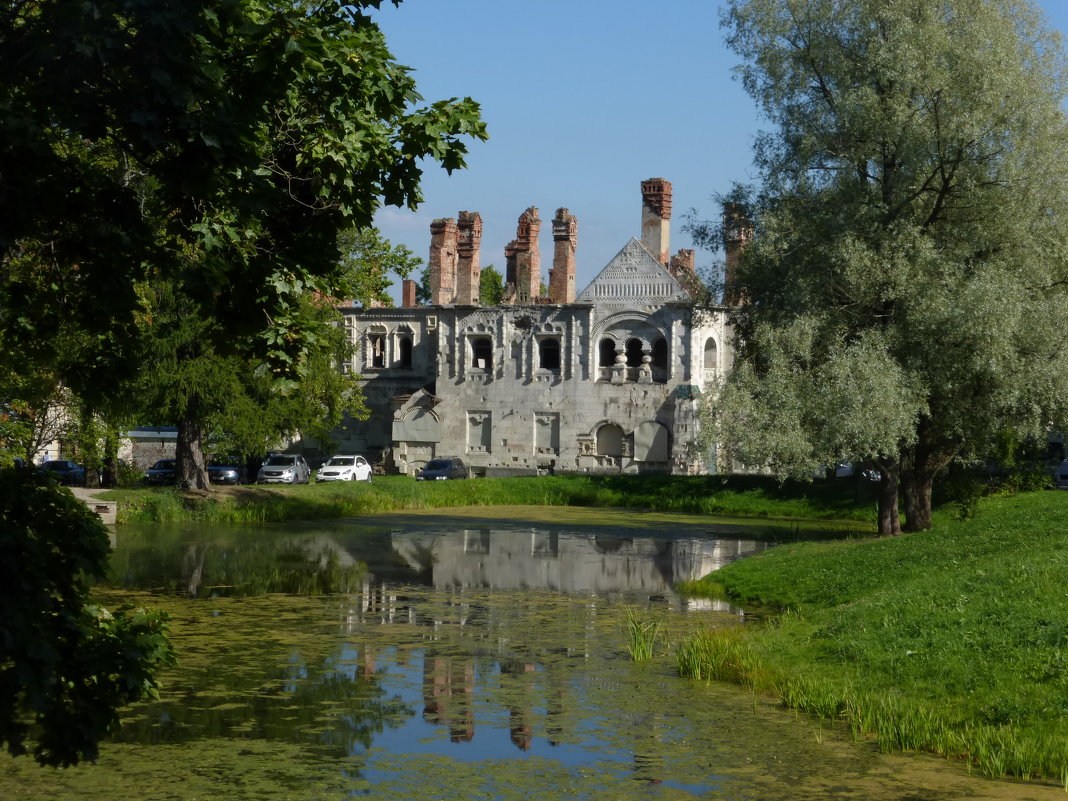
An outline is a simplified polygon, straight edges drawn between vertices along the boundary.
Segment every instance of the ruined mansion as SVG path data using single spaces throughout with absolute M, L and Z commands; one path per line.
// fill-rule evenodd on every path
M 457 218 L 432 222 L 429 265 L 431 305 L 416 305 L 414 282 L 405 280 L 400 308 L 342 308 L 355 348 L 354 360 L 342 368 L 359 374 L 371 418 L 363 421 L 346 420 L 334 436 L 341 451 L 363 453 L 390 473 L 413 474 L 433 457 L 460 456 L 474 475 L 510 475 L 552 471 L 602 473 L 651 472 L 693 474 L 711 470 L 712 455 L 695 451 L 700 393 L 729 365 L 731 356 L 724 308 L 693 314 L 693 250 L 670 254 L 671 184 L 660 178 L 641 182 L 641 239 L 632 238 L 583 290 L 575 292 L 577 219 L 564 207 L 552 219 L 553 254 L 546 295 L 541 294 L 538 208 L 530 207 L 519 217 L 517 236 L 506 248 L 505 300 L 493 307 L 479 305 L 481 216 L 461 211 Z M 728 255 L 741 244 L 727 240 Z

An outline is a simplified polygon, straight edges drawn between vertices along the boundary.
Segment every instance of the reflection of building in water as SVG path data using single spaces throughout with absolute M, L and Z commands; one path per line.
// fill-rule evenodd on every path
M 480 587 L 499 589 L 537 588 L 568 592 L 641 592 L 653 595 L 670 595 L 676 582 L 698 578 L 742 556 L 763 550 L 768 544 L 754 540 L 696 538 L 665 539 L 578 534 L 531 528 L 524 530 L 464 530 L 439 533 L 394 532 L 392 539 L 394 550 L 416 568 L 429 552 L 432 557 L 432 580 L 435 588 Z
M 433 656 L 428 653 L 424 655 L 423 683 L 424 719 L 430 724 L 447 726 L 452 742 L 470 742 L 474 736 L 473 696 L 474 692 L 474 665 L 470 660 Z

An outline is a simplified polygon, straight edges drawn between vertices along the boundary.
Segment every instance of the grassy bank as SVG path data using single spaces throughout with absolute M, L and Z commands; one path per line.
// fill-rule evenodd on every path
M 219 488 L 207 493 L 180 493 L 167 487 L 112 491 L 101 497 L 119 502 L 119 521 L 176 522 L 184 520 L 227 522 L 269 522 L 300 519 L 328 519 L 400 511 L 465 506 L 532 505 L 635 508 L 663 512 L 716 515 L 857 521 L 860 528 L 874 529 L 875 509 L 870 487 L 851 481 L 779 484 L 775 479 L 753 476 L 605 476 L 565 475 L 557 476 L 438 482 L 419 482 L 403 476 L 378 477 L 371 483 L 327 483 L 319 485 Z
M 934 530 L 891 539 L 787 545 L 732 564 L 686 589 L 696 594 L 710 594 L 789 610 L 771 625 L 698 635 L 678 650 L 679 669 L 686 676 L 735 680 L 756 692 L 774 694 L 788 706 L 828 718 L 845 719 L 857 736 L 874 735 L 884 749 L 922 749 L 969 760 L 989 775 L 1068 781 L 1068 495 L 1045 491 L 984 500 L 975 519 L 961 522 L 939 513 Z

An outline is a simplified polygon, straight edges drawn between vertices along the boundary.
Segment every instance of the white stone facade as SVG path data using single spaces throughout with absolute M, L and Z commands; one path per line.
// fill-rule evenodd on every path
M 371 419 L 345 422 L 334 436 L 342 451 L 363 453 L 390 472 L 413 474 L 432 457 L 461 456 L 474 475 L 532 474 L 545 471 L 607 473 L 657 472 L 683 474 L 707 472 L 709 455 L 694 453 L 697 399 L 707 383 L 727 368 L 731 359 L 724 312 L 693 314 L 688 292 L 642 243 L 633 238 L 571 304 L 504 305 L 496 307 L 449 305 L 384 309 L 342 309 L 358 355 L 343 368 L 360 374 Z

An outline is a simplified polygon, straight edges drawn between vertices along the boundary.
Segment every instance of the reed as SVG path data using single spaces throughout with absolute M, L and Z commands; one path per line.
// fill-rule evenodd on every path
M 624 626 L 627 639 L 626 643 L 628 652 L 632 660 L 637 662 L 649 660 L 653 657 L 656 642 L 662 627 L 662 621 L 642 617 L 638 611 L 632 607 L 628 607 L 625 612 Z

